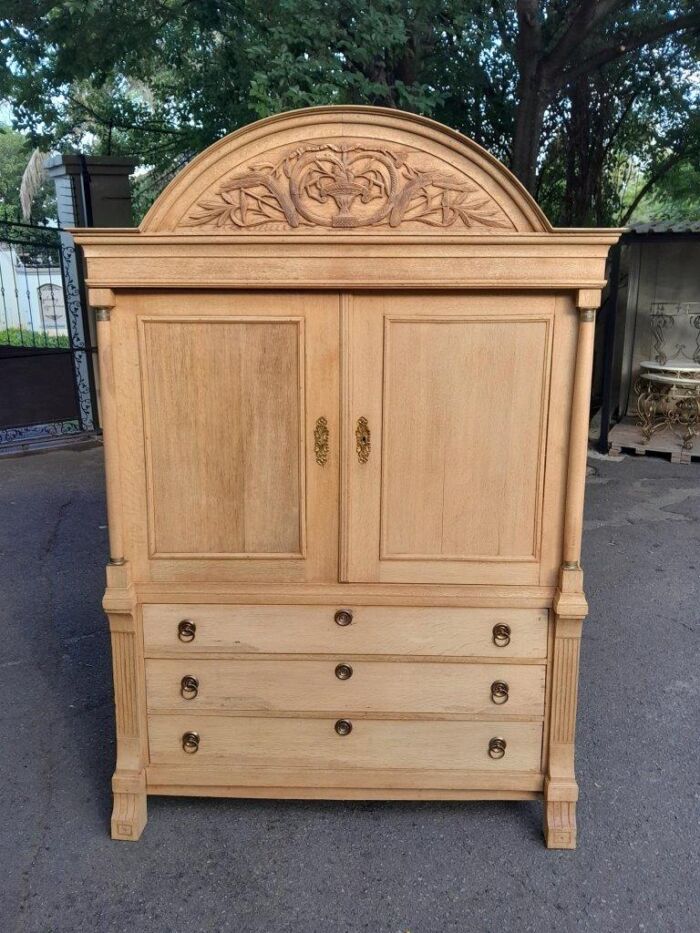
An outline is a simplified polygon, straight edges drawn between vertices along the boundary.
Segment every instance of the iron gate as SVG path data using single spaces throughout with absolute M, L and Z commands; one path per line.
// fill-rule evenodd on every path
M 0 219 L 0 447 L 48 438 L 78 434 L 95 429 L 95 390 L 93 372 L 93 349 L 75 246 L 69 234 L 57 228 L 23 224 Z

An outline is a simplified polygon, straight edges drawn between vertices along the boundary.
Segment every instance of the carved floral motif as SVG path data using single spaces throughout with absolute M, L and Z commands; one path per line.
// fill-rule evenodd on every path
M 362 144 L 329 143 L 297 147 L 276 163 L 252 163 L 246 172 L 225 179 L 215 195 L 200 200 L 184 224 L 191 226 L 235 227 L 239 229 L 312 226 L 350 228 L 386 225 L 394 228 L 408 222 L 443 228 L 450 227 L 514 229 L 513 225 L 495 201 L 477 185 L 462 176 L 438 169 L 415 166 L 408 162 L 415 153 L 393 151 L 385 147 Z

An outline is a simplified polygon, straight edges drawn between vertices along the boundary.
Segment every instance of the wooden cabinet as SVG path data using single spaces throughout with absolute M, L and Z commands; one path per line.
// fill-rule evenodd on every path
M 273 117 L 222 140 L 193 161 L 159 198 L 137 231 L 81 231 L 91 303 L 97 307 L 111 554 L 105 603 L 112 634 L 118 747 L 112 826 L 114 838 L 137 839 L 145 825 L 147 794 L 406 799 L 545 799 L 545 836 L 550 847 L 575 846 L 574 732 L 581 623 L 586 613 L 579 560 L 594 311 L 602 288 L 605 257 L 617 231 L 555 231 L 508 171 L 467 139 L 421 117 L 373 108 L 321 108 Z

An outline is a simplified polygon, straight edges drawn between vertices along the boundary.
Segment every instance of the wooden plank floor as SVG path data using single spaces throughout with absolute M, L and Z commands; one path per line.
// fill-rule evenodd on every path
M 692 460 L 700 460 L 700 437 L 695 437 L 692 450 L 683 450 L 681 440 L 669 431 L 664 430 L 654 435 L 648 443 L 644 444 L 641 430 L 632 419 L 625 419 L 612 428 L 609 434 L 610 447 L 609 454 L 618 456 L 622 451 L 635 453 L 637 455 L 644 455 L 648 452 L 660 453 L 669 455 L 672 463 L 688 463 Z

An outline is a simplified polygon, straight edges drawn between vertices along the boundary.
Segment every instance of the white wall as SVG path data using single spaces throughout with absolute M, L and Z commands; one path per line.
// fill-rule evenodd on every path
M 22 328 L 32 343 L 32 331 L 39 339 L 45 334 L 49 336 L 62 336 L 68 333 L 60 266 L 47 266 L 41 267 L 25 266 L 21 258 L 22 246 L 0 242 L 0 344 L 6 342 L 5 328 Z

